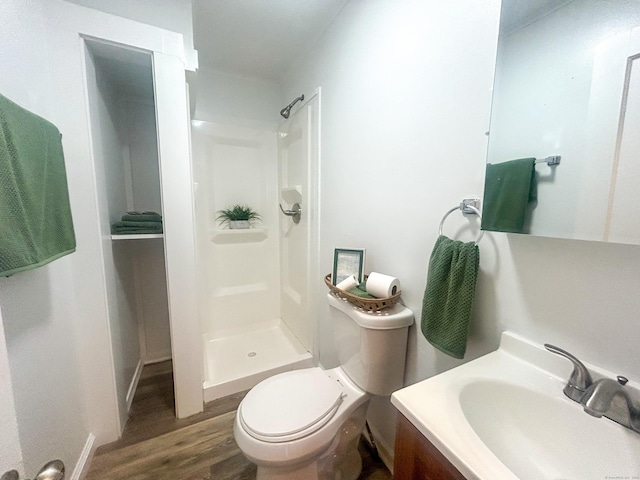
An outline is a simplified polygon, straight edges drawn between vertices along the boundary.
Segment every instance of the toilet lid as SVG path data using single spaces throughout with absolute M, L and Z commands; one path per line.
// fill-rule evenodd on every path
M 261 440 L 269 442 L 280 442 L 293 440 L 310 434 L 326 424 L 336 412 L 342 400 L 343 392 L 339 382 L 331 379 L 319 368 L 302 369 L 276 375 L 258 384 L 244 398 L 238 412 L 242 424 L 249 434 Z

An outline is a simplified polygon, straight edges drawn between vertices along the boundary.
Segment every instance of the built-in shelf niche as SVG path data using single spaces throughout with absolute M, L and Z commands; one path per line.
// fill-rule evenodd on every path
M 256 227 L 258 228 L 240 229 L 211 229 L 210 232 L 212 242 L 216 244 L 229 244 L 250 243 L 263 242 L 268 236 L 268 229 L 265 227 Z

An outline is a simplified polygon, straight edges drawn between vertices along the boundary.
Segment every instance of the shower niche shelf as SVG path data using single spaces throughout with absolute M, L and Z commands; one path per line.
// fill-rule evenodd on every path
M 302 185 L 295 185 L 290 187 L 284 187 L 280 189 L 281 196 L 284 202 L 288 204 L 292 205 L 296 203 L 302 203 Z
M 258 227 L 260 228 L 238 229 L 210 229 L 211 241 L 216 244 L 230 244 L 251 243 L 255 243 L 263 241 L 268 237 L 268 229 L 265 227 Z
M 160 233 L 161 234 L 119 234 L 121 235 L 115 234 L 111 235 L 111 240 L 115 241 L 118 240 L 133 240 L 156 239 L 160 239 L 164 238 L 164 234 Z

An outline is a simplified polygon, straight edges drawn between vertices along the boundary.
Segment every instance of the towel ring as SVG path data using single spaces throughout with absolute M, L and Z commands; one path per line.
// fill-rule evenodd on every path
M 475 207 L 471 205 L 463 203 L 447 211 L 443 217 L 439 225 L 439 235 L 442 235 L 442 231 L 444 223 L 447 217 L 453 212 L 457 210 L 462 210 L 463 214 L 466 213 L 465 210 L 469 210 L 473 213 L 477 215 L 481 221 L 481 215 L 479 210 Z M 484 231 L 481 230 L 474 243 L 477 245 L 480 241 L 484 235 Z

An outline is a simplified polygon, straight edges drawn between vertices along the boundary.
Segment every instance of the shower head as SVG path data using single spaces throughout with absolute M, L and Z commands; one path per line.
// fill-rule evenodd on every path
M 291 105 L 288 106 L 284 108 L 280 111 L 280 115 L 286 119 L 288 119 L 290 115 Z
M 293 100 L 292 102 L 280 111 L 280 115 L 286 119 L 288 119 L 290 115 L 290 112 L 294 105 L 299 101 L 303 101 L 304 99 L 304 94 L 302 94 L 302 95 Z

